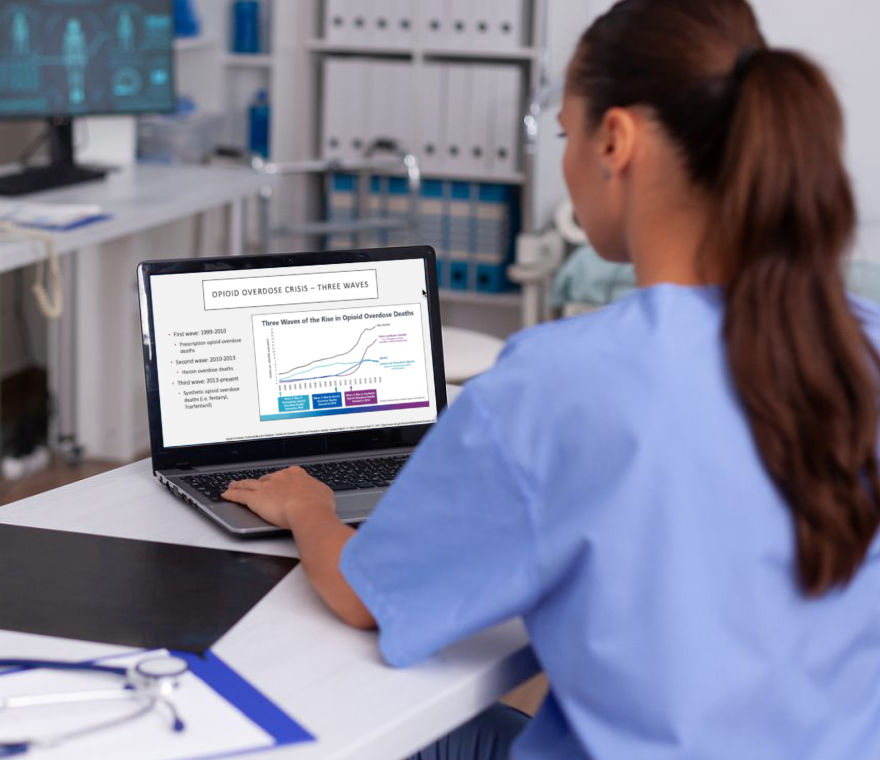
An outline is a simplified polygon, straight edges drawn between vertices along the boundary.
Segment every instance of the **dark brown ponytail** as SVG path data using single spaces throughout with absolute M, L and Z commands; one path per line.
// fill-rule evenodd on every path
M 815 596 L 850 580 L 859 568 L 880 525 L 880 476 L 877 463 L 880 359 L 855 318 L 845 292 L 840 266 L 854 231 L 856 214 L 850 182 L 842 162 L 843 121 L 837 97 L 822 71 L 799 53 L 768 49 L 746 0 L 623 0 L 602 17 L 583 36 L 568 70 L 568 91 L 586 97 L 591 124 L 597 124 L 609 107 L 651 106 L 673 140 L 680 145 L 693 181 L 714 194 L 716 213 L 707 250 L 722 250 L 726 306 L 724 331 L 731 373 L 765 466 L 789 504 L 795 523 L 799 580 L 804 591 Z

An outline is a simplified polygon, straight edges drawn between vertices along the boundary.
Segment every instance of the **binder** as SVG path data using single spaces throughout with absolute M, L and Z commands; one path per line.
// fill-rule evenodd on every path
M 514 244 L 513 225 L 514 193 L 510 186 L 495 184 L 481 184 L 479 188 L 475 228 L 475 290 L 486 292 L 501 292 L 511 287 L 506 271 L 512 257 Z
M 372 34 L 370 20 L 371 15 L 368 11 L 368 4 L 362 0 L 346 0 L 348 6 L 349 26 L 349 30 L 347 42 L 357 45 L 369 45 Z
M 472 28 L 473 17 L 472 8 L 475 0 L 449 0 L 449 26 L 446 47 L 457 49 L 471 49 L 474 42 Z
M 469 34 L 468 45 L 469 49 L 480 51 L 497 48 L 496 32 L 499 25 L 495 21 L 499 10 L 495 6 L 502 4 L 513 4 L 516 0 L 472 0 L 469 4 Z
M 450 287 L 454 289 L 475 289 L 475 271 L 473 263 L 474 252 L 472 193 L 475 186 L 473 183 L 452 181 L 448 185 L 449 248 L 450 254 Z
M 363 147 L 367 146 L 379 137 L 389 137 L 386 131 L 389 120 L 388 108 L 391 102 L 387 99 L 388 93 L 387 75 L 384 68 L 389 64 L 383 61 L 362 62 L 363 75 L 366 80 L 366 89 L 369 93 L 362 117 L 359 122 L 363 128 Z
M 449 253 L 448 224 L 446 209 L 444 182 L 436 179 L 425 179 L 422 185 L 419 214 L 419 242 L 430 245 L 435 248 L 437 256 L 437 270 L 438 278 L 440 286 L 448 286 Z
M 343 158 L 361 158 L 369 140 L 368 128 L 372 103 L 371 80 L 369 73 L 369 65 L 361 59 L 347 59 L 342 61 L 344 73 L 343 95 L 347 110 L 345 123 L 340 131 L 343 135 Z
M 496 184 L 480 184 L 478 194 L 478 202 L 476 210 L 475 237 L 475 249 L 477 259 L 486 263 L 501 263 L 506 260 L 512 244 L 512 232 L 510 220 L 511 191 L 508 186 Z
M 469 172 L 472 167 L 468 154 L 468 146 L 470 142 L 471 121 L 468 112 L 472 104 L 471 95 L 472 76 L 470 67 L 461 65 L 449 65 L 447 69 L 447 106 L 445 124 L 445 152 L 444 159 L 447 172 L 462 174 Z
M 327 201 L 327 218 L 332 222 L 347 222 L 353 220 L 355 215 L 355 190 L 356 184 L 354 175 L 337 173 L 332 175 L 330 189 Z M 350 233 L 337 233 L 328 236 L 327 245 L 328 249 L 343 249 L 349 247 L 356 246 L 356 242 Z
M 409 215 L 410 206 L 407 181 L 402 177 L 389 177 L 388 182 L 388 191 L 386 215 L 391 219 L 405 223 Z M 388 231 L 387 244 L 393 246 L 414 244 L 418 242 L 412 239 L 413 231 L 405 228 Z
M 324 21 L 325 39 L 334 43 L 349 43 L 352 31 L 351 26 L 352 22 L 351 7 L 356 0 L 326 0 Z
M 448 98 L 447 67 L 441 64 L 425 63 L 421 70 L 417 96 L 418 114 L 418 131 L 414 136 L 412 148 L 419 157 L 421 169 L 428 175 L 445 171 L 446 159 L 445 125 L 448 111 Z
M 387 96 L 389 103 L 390 122 L 388 129 L 390 136 L 397 141 L 399 145 L 408 151 L 415 150 L 416 116 L 414 112 L 414 107 L 416 103 L 415 80 L 416 73 L 414 67 L 405 62 L 392 62 L 388 64 L 389 87 Z
M 390 22 L 388 44 L 392 46 L 410 47 L 414 44 L 415 32 L 415 0 L 390 0 Z
M 482 65 L 475 65 L 471 68 L 472 74 L 470 107 L 466 113 L 470 123 L 468 131 L 469 142 L 466 150 L 467 174 L 487 175 L 490 170 L 490 120 L 492 116 L 492 110 L 494 75 L 492 69 Z
M 507 65 L 490 67 L 492 71 L 494 97 L 491 115 L 491 142 L 490 175 L 495 178 L 510 178 L 518 170 L 518 150 L 521 127 L 521 81 L 522 77 L 521 70 L 516 66 Z
M 323 73 L 324 82 L 322 116 L 322 157 L 326 159 L 342 159 L 346 154 L 347 133 L 346 122 L 348 118 L 347 87 L 345 80 L 347 73 L 346 61 L 325 57 Z
M 449 15 L 448 0 L 419 0 L 421 13 L 419 23 L 420 29 L 419 33 L 423 47 L 443 49 L 449 47 Z
M 414 70 L 408 63 L 377 61 L 363 66 L 368 75 L 370 96 L 368 111 L 366 144 L 377 138 L 389 138 L 395 140 L 409 150 L 415 129 L 413 107 L 415 99 Z
M 510 50 L 520 48 L 526 44 L 523 33 L 526 26 L 526 10 L 523 0 L 476 0 L 476 4 L 489 6 L 486 12 L 490 19 L 489 31 L 485 38 L 485 49 L 496 50 Z
M 393 0 L 371 0 L 361 3 L 361 9 L 365 16 L 366 22 L 366 32 L 363 43 L 372 46 L 386 46 L 390 44 L 392 37 L 392 31 L 391 27 L 393 8 Z

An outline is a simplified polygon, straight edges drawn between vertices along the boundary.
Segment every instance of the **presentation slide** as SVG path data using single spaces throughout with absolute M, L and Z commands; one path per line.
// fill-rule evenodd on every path
M 424 267 L 422 260 L 347 265 L 266 269 L 244 272 L 153 275 L 151 285 L 164 446 L 171 447 L 428 423 L 437 417 Z

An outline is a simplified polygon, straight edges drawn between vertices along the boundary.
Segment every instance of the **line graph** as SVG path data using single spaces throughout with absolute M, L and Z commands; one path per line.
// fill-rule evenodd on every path
M 262 421 L 331 414 L 342 414 L 428 405 L 428 382 L 423 329 L 420 304 L 381 307 L 366 307 L 252 316 L 260 414 Z
M 377 359 L 367 359 L 366 356 L 370 349 L 378 343 L 375 333 L 379 326 L 375 325 L 362 330 L 355 345 L 348 350 L 331 356 L 319 358 L 286 371 L 277 373 L 279 382 L 289 382 L 325 379 L 335 377 L 344 377 L 354 373 L 365 363 L 379 363 Z M 329 369 L 342 366 L 340 370 L 321 374 L 321 370 Z
M 279 372 L 279 377 L 288 375 L 298 370 L 309 367 L 317 362 L 328 361 L 344 357 L 353 352 L 356 351 L 362 340 L 366 334 L 377 329 L 378 325 L 374 325 L 364 329 L 358 337 L 358 339 L 354 346 L 349 350 L 332 356 L 320 358 L 306 364 L 303 364 L 283 372 Z

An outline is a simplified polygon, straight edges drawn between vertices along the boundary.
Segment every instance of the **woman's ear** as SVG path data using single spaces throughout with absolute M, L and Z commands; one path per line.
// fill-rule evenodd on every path
M 636 134 L 636 122 L 631 112 L 624 108 L 612 108 L 607 111 L 603 118 L 600 130 L 600 138 L 598 144 L 600 150 L 599 165 L 604 179 L 610 179 L 623 173 L 631 164 L 635 150 Z

